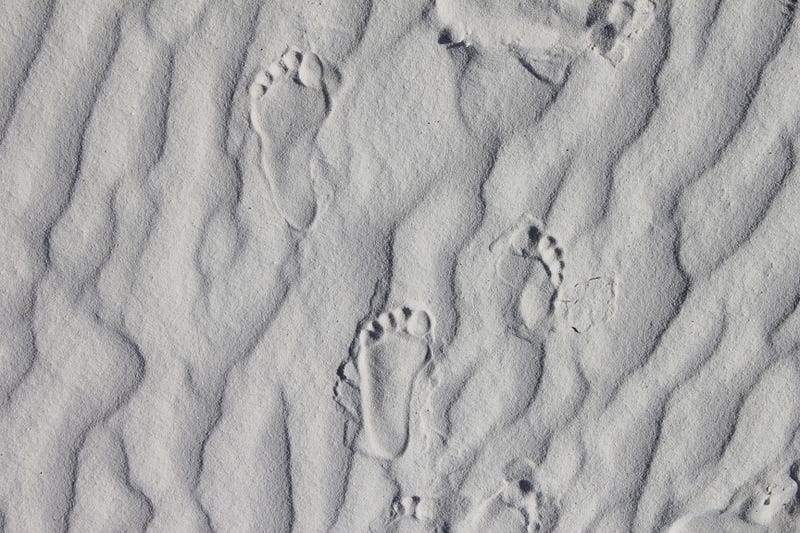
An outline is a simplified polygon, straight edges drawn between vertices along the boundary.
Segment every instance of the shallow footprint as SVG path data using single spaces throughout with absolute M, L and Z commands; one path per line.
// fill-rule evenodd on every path
M 692 533 L 708 531 L 723 531 L 727 533 L 754 533 L 800 531 L 800 516 L 798 516 L 798 484 L 795 479 L 796 467 L 793 467 L 794 473 L 791 477 L 779 474 L 757 489 L 738 513 L 733 510 L 707 512 L 687 515 L 679 519 L 669 528 L 668 533 Z
M 530 330 L 537 329 L 553 314 L 555 301 L 562 283 L 564 266 L 563 251 L 552 236 L 545 234 L 542 223 L 529 215 L 524 215 L 507 237 L 507 248 L 501 255 L 496 265 L 496 274 L 514 292 L 513 313 L 517 316 L 506 316 L 507 323 L 517 326 L 521 322 Z
M 449 46 L 476 46 L 484 48 L 504 48 L 516 56 L 527 69 L 541 79 L 552 82 L 564 77 L 571 63 L 587 50 L 592 50 L 616 65 L 626 57 L 629 42 L 653 23 L 655 4 L 653 0 L 594 0 L 569 4 L 565 2 L 534 2 L 462 0 L 441 0 L 436 2 L 436 12 L 443 28 L 439 37 L 439 43 Z
M 257 74 L 249 87 L 251 122 L 260 139 L 262 168 L 269 183 L 276 207 L 289 225 L 296 229 L 305 230 L 311 225 L 317 213 L 317 202 L 312 168 L 315 137 L 328 112 L 328 98 L 325 85 L 322 62 L 316 54 L 292 48 L 264 71 Z
M 768 527 L 770 531 L 785 531 L 794 530 L 798 522 L 797 512 L 798 508 L 798 483 L 790 477 L 777 476 L 772 481 L 764 486 L 754 494 L 742 515 L 743 519 L 752 524 Z
M 441 523 L 437 514 L 436 503 L 424 498 L 415 495 L 413 496 L 396 497 L 385 515 L 374 520 L 369 529 L 370 533 L 401 533 L 441 531 L 446 530 L 446 526 Z
M 429 359 L 432 330 L 432 319 L 426 311 L 403 307 L 382 314 L 370 323 L 360 332 L 357 360 L 363 426 L 369 451 L 385 459 L 392 459 L 402 454 L 408 442 L 410 402 L 413 384 L 418 373 Z
M 591 5 L 587 17 L 586 24 L 589 29 L 589 40 L 594 51 L 615 65 L 627 58 L 629 42 L 653 23 L 654 17 L 655 5 L 652 0 L 594 0 Z
M 764 533 L 764 529 L 748 523 L 736 516 L 730 513 L 715 511 L 711 511 L 702 513 L 686 515 L 680 518 L 667 529 L 667 533 L 753 533 Z
M 480 505 L 473 514 L 466 529 L 471 532 L 500 531 L 508 532 L 517 531 L 528 533 L 542 533 L 550 531 L 554 528 L 557 520 L 557 511 L 555 502 L 545 494 L 529 470 L 522 475 L 507 475 L 503 487 L 495 494 Z

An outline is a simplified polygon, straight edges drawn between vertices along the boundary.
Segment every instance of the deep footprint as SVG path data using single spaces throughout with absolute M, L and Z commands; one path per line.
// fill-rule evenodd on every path
M 418 373 L 429 359 L 432 330 L 432 319 L 426 311 L 402 307 L 382 314 L 360 332 L 357 359 L 363 426 L 369 451 L 384 459 L 392 459 L 402 454 L 408 442 L 409 422 L 409 409 L 413 384 Z
M 312 224 L 317 214 L 317 197 L 314 186 L 314 173 L 311 167 L 316 135 L 328 112 L 328 101 L 322 63 L 316 54 L 291 48 L 278 61 L 271 64 L 266 70 L 257 74 L 250 86 L 251 122 L 260 139 L 262 168 L 269 183 L 276 208 L 291 227 L 304 231 Z

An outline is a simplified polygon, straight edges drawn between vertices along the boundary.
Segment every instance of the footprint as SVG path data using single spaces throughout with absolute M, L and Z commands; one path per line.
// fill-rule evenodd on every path
M 565 45 L 569 37 L 580 30 L 580 25 L 575 21 L 570 21 L 561 15 L 558 10 L 541 1 L 519 2 L 510 0 L 490 2 L 479 0 L 438 0 L 436 4 L 437 15 L 444 29 L 440 41 L 447 41 L 486 48 L 499 47 L 515 44 L 530 49 L 546 51 Z
M 443 28 L 439 36 L 439 43 L 450 47 L 459 45 L 486 48 L 505 48 L 534 65 L 558 64 L 563 70 L 576 58 L 587 50 L 593 50 L 616 64 L 626 57 L 628 43 L 652 23 L 655 6 L 652 0 L 592 0 L 589 4 L 541 1 L 519 2 L 511 0 L 488 2 L 477 0 L 441 0 L 436 2 L 437 14 Z
M 510 232 L 506 234 L 506 241 L 499 241 L 504 247 L 495 266 L 496 275 L 508 287 L 510 292 L 506 299 L 511 299 L 509 308 L 505 311 L 506 323 L 518 328 L 524 326 L 530 330 L 540 329 L 553 313 L 555 301 L 564 278 L 563 272 L 565 267 L 563 250 L 558 245 L 556 239 L 544 232 L 542 223 L 531 216 L 525 214 Z
M 750 500 L 743 513 L 742 518 L 752 524 L 764 526 L 776 526 L 780 524 L 788 523 L 789 519 L 797 512 L 798 502 L 798 485 L 794 479 L 788 478 L 778 478 L 772 482 L 762 486 Z
M 651 25 L 654 19 L 655 5 L 652 0 L 593 0 L 587 13 L 586 23 L 589 33 L 589 40 L 591 49 L 608 60 L 615 65 L 627 58 L 629 42 Z
M 313 156 L 316 135 L 328 112 L 328 100 L 323 64 L 316 54 L 291 48 L 284 53 L 280 60 L 273 63 L 264 71 L 256 75 L 249 88 L 251 123 L 260 140 L 262 167 L 271 189 L 276 208 L 291 227 L 303 231 L 312 224 L 317 214 L 317 196 L 314 185 Z
M 368 452 L 384 459 L 393 459 L 404 453 L 408 440 L 411 393 L 416 377 L 430 357 L 430 345 L 433 333 L 433 321 L 429 313 L 423 310 L 401 307 L 382 314 L 359 332 L 355 369 L 350 361 L 345 362 L 340 368 L 338 381 L 335 388 L 335 399 L 351 413 L 357 413 L 358 409 L 353 407 L 353 390 L 357 387 L 360 393 L 358 401 Z
M 469 524 L 466 530 L 471 532 L 500 531 L 508 532 L 517 531 L 528 533 L 542 533 L 551 531 L 555 528 L 558 517 L 557 505 L 554 499 L 548 496 L 534 477 L 531 469 L 520 475 L 506 475 L 502 488 L 479 506 L 469 520 Z
M 539 260 L 548 276 L 553 287 L 557 290 L 563 281 L 563 272 L 564 266 L 562 249 L 558 247 L 555 239 L 543 231 L 541 222 L 529 215 L 525 215 L 521 220 L 511 238 L 510 244 L 512 253 L 520 257 L 532 257 Z
M 375 519 L 370 525 L 369 531 L 377 533 L 396 532 L 433 532 L 448 531 L 446 524 L 440 520 L 437 502 L 431 499 L 413 495 L 394 498 L 387 512 L 382 516 Z
M 774 476 L 771 481 L 761 485 L 747 501 L 741 510 L 710 511 L 681 517 L 669 528 L 668 533 L 694 533 L 700 531 L 723 531 L 732 533 L 781 532 L 800 530 L 800 507 L 798 498 L 797 467 L 795 464 L 787 477 L 784 472 Z

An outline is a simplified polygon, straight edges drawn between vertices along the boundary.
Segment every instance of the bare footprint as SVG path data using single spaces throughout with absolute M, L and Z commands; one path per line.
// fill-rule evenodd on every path
M 446 531 L 446 526 L 439 520 L 437 503 L 429 499 L 415 495 L 411 496 L 398 496 L 394 498 L 385 516 L 378 517 L 370 526 L 370 532 L 381 533 L 419 532 Z
M 354 387 L 359 388 L 361 417 L 368 452 L 385 459 L 394 459 L 405 451 L 409 435 L 409 413 L 412 389 L 417 375 L 429 359 L 433 328 L 432 318 L 427 311 L 402 307 L 382 314 L 363 328 L 359 335 L 355 370 L 347 361 L 341 366 L 335 392 L 336 400 L 351 412 L 358 411 L 353 406 L 354 400 L 348 397 Z
M 530 330 L 540 329 L 553 313 L 555 301 L 563 281 L 564 261 L 564 254 L 554 238 L 544 232 L 542 223 L 529 215 L 524 215 L 511 231 L 492 247 L 502 246 L 495 268 L 497 276 L 508 288 L 505 300 L 511 299 L 511 306 L 505 310 L 505 321 L 516 329 L 523 326 Z
M 305 230 L 312 224 L 317 214 L 317 194 L 315 190 L 315 178 L 313 153 L 316 135 L 328 112 L 328 100 L 322 62 L 316 54 L 291 48 L 283 54 L 280 60 L 273 63 L 264 71 L 257 74 L 250 86 L 251 122 L 260 139 L 262 168 L 269 183 L 276 207 L 289 225 L 296 229 Z
M 616 65 L 626 57 L 628 43 L 652 23 L 655 6 L 653 0 L 591 0 L 575 2 L 532 1 L 528 2 L 498 1 L 489 3 L 477 0 L 442 0 L 436 3 L 438 16 L 443 27 L 439 42 L 449 46 L 460 45 L 487 48 L 506 48 L 536 71 L 555 72 L 555 64 L 562 70 L 572 61 L 587 50 L 593 50 Z M 557 78 L 552 75 L 544 77 L 551 79 Z
M 751 498 L 742 515 L 743 519 L 754 525 L 767 526 L 769 530 L 782 531 L 795 530 L 789 527 L 790 522 L 796 524 L 798 520 L 798 485 L 795 480 L 787 476 L 777 477 L 762 487 Z
M 470 532 L 501 531 L 505 532 L 518 531 L 528 533 L 541 533 L 552 531 L 556 524 L 558 516 L 557 504 L 543 489 L 535 479 L 531 470 L 523 472 L 511 473 L 505 476 L 505 481 L 501 489 L 485 501 L 473 512 L 465 529 Z
M 654 17 L 655 5 L 652 0 L 593 0 L 588 10 L 586 23 L 589 33 L 590 48 L 616 65 L 627 57 L 629 43 L 653 23 Z
M 564 17 L 547 2 L 537 1 L 524 2 L 510 1 L 497 1 L 489 3 L 479 0 L 441 0 L 436 2 L 437 14 L 446 34 L 450 40 L 470 46 L 478 46 L 483 48 L 502 47 L 515 44 L 528 49 L 544 52 L 565 47 L 574 47 L 573 42 L 582 28 L 578 21 L 571 21 Z
M 769 481 L 758 487 L 740 510 L 711 511 L 682 517 L 669 528 L 668 533 L 692 533 L 704 531 L 721 531 L 733 533 L 755 533 L 796 531 L 800 530 L 800 519 L 798 494 L 799 488 L 796 479 L 797 468 L 795 465 L 790 476 L 780 473 L 772 477 Z

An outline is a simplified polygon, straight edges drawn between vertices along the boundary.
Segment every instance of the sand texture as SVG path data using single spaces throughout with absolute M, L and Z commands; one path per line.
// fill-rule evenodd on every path
M 797 0 L 6 0 L 0 8 L 0 533 L 297 533 L 800 532 L 800 48 Z

